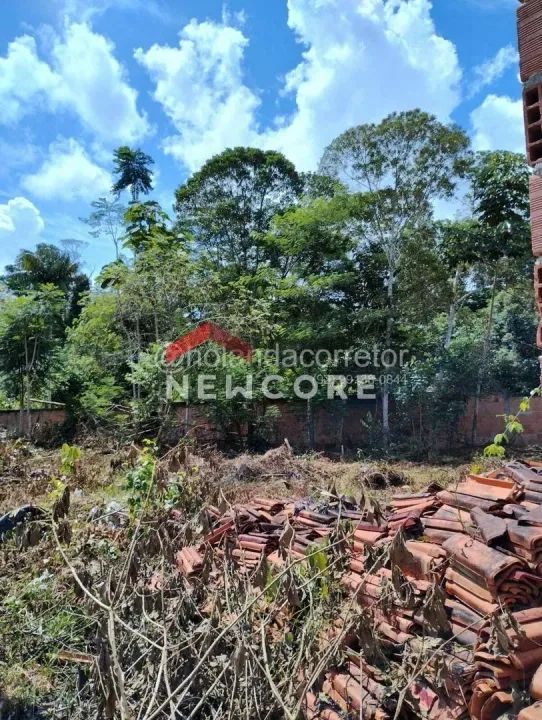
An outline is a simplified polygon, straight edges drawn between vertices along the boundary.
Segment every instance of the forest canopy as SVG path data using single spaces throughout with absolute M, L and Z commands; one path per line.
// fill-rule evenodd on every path
M 403 351 L 409 362 L 392 370 L 378 387 L 378 418 L 371 429 L 373 441 L 388 444 L 410 438 L 423 447 L 430 447 L 436 430 L 454 425 L 467 399 L 489 393 L 524 394 L 537 384 L 536 316 L 532 294 L 528 199 L 529 171 L 522 156 L 508 152 L 472 152 L 465 132 L 418 110 L 393 114 L 379 123 L 349 128 L 326 147 L 316 173 L 302 173 L 280 152 L 243 147 L 230 148 L 213 157 L 175 190 L 171 213 L 152 198 L 154 160 L 138 148 L 118 147 L 113 157 L 114 184 L 108 197 L 95 198 L 86 220 L 91 238 L 109 239 L 112 259 L 93 279 L 86 276 L 76 253 L 55 243 L 24 249 L 4 271 L 0 301 L 0 402 L 8 408 L 30 407 L 41 398 L 66 404 L 73 425 L 101 428 L 130 426 L 140 432 L 156 431 L 170 417 L 166 374 L 157 359 L 166 344 L 208 319 L 260 349 L 279 343 L 282 348 L 392 348 Z M 255 421 L 259 399 L 226 402 L 221 393 L 209 406 L 220 425 Z M 260 362 L 257 368 L 233 358 L 227 371 L 237 377 L 277 370 Z M 298 370 L 283 376 L 282 390 L 289 398 Z M 322 369 L 317 362 L 307 371 L 317 376 Z

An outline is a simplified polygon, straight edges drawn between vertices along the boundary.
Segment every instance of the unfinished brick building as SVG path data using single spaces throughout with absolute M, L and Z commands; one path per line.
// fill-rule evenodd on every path
M 523 0 L 517 12 L 518 45 L 520 60 L 520 76 L 523 83 L 523 101 L 527 160 L 533 169 L 529 190 L 530 198 L 532 242 L 533 253 L 537 259 L 535 266 L 535 297 L 540 316 L 540 320 L 537 336 L 537 346 L 542 349 L 542 0 Z

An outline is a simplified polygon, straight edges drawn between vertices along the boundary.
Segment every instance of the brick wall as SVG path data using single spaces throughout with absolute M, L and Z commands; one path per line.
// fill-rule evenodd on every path
M 270 439 L 273 444 L 281 444 L 286 437 L 294 448 L 301 450 L 309 448 L 311 444 L 310 439 L 312 435 L 314 447 L 323 450 L 340 450 L 341 446 L 347 449 L 357 449 L 368 437 L 362 421 L 366 419 L 368 413 L 375 414 L 376 408 L 374 401 L 363 401 L 353 400 L 345 404 L 341 402 L 335 403 L 331 402 L 324 405 L 316 405 L 313 409 L 312 418 L 312 427 L 310 429 L 306 403 L 276 403 L 275 406 L 280 414 L 270 427 Z
M 323 405 L 315 405 L 312 412 L 312 428 L 309 424 L 306 403 L 275 402 L 271 406 L 278 415 L 265 425 L 265 436 L 271 445 L 280 445 L 286 437 L 294 449 L 301 451 L 311 447 L 310 436 L 313 440 L 313 447 L 321 450 L 338 451 L 343 445 L 346 451 L 356 449 L 367 440 L 367 434 L 363 424 L 370 412 L 374 417 L 378 410 L 374 401 L 351 400 L 347 404 L 330 402 Z M 176 422 L 182 434 L 188 434 L 204 443 L 220 443 L 223 438 L 208 415 L 208 409 L 203 405 L 184 406 L 179 404 L 175 410 Z M 245 441 L 249 430 L 247 426 L 231 429 L 231 436 L 241 433 Z
M 502 396 L 491 396 L 480 399 L 477 427 L 476 445 L 485 445 L 492 441 L 496 434 L 501 433 L 504 427 L 503 415 L 516 415 L 521 398 L 510 398 L 506 399 Z M 516 437 L 515 443 L 522 445 L 542 445 L 542 398 L 537 397 L 532 399 L 530 412 L 522 413 L 519 419 L 525 431 Z M 465 414 L 461 419 L 459 426 L 459 439 L 466 444 L 470 443 L 474 406 L 474 401 L 469 401 Z
M 312 433 L 314 449 L 339 452 L 342 445 L 346 451 L 355 450 L 370 441 L 367 421 L 369 412 L 378 423 L 378 407 L 376 402 L 353 400 L 345 404 L 332 402 L 314 407 Z M 309 448 L 309 427 L 306 403 L 277 402 L 273 404 L 279 414 L 266 428 L 266 438 L 271 445 L 280 445 L 286 437 L 295 450 L 302 451 Z M 496 434 L 502 432 L 504 425 L 503 414 L 516 414 L 520 398 L 505 399 L 501 396 L 490 396 L 480 400 L 477 428 L 476 445 L 482 446 L 491 442 Z M 224 439 L 209 417 L 206 405 L 194 405 L 187 408 L 180 405 L 175 410 L 180 434 L 188 434 L 204 443 L 220 444 Z M 518 444 L 529 445 L 542 444 L 542 398 L 534 398 L 529 412 L 521 415 L 520 420 L 526 431 L 517 438 Z M 458 448 L 470 444 L 474 404 L 471 400 L 467 405 L 464 416 L 460 419 L 455 438 L 454 446 Z M 246 440 L 249 428 L 245 426 L 238 429 L 232 429 L 232 438 L 241 433 L 241 440 Z M 441 446 L 450 449 L 451 436 L 447 435 Z
M 66 413 L 64 409 L 35 409 L 30 411 L 30 425 L 32 434 L 38 426 L 43 429 L 44 427 L 60 425 L 65 422 L 66 417 Z M 0 410 L 0 428 L 5 430 L 10 434 L 26 434 L 28 427 L 28 416 L 26 412 L 21 415 L 20 410 Z M 21 428 L 21 416 L 23 425 Z

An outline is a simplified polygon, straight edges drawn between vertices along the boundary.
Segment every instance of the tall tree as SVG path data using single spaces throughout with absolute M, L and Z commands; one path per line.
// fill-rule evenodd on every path
M 432 200 L 452 196 L 457 179 L 464 175 L 468 168 L 468 138 L 462 130 L 455 126 L 442 124 L 434 117 L 419 110 L 391 114 L 379 124 L 362 125 L 349 129 L 338 137 L 326 148 L 320 164 L 320 172 L 345 181 L 355 191 L 367 194 L 359 224 L 360 239 L 363 244 L 377 244 L 385 254 L 387 266 L 386 289 L 388 311 L 385 330 L 385 343 L 388 348 L 392 342 L 396 313 L 396 285 L 406 237 L 427 223 L 432 213 Z M 386 381 L 383 386 L 382 399 L 383 432 L 386 439 L 389 435 L 389 387 Z
M 127 146 L 121 146 L 114 151 L 114 167 L 113 172 L 117 179 L 112 188 L 112 192 L 118 195 L 124 190 L 129 187 L 133 202 L 138 202 L 140 194 L 147 194 L 153 189 L 152 180 L 153 174 L 150 167 L 154 162 L 151 156 L 145 153 L 140 149 L 133 149 Z
M 474 216 L 480 225 L 480 269 L 478 281 L 488 286 L 489 302 L 486 327 L 480 357 L 471 436 L 472 442 L 476 443 L 479 403 L 490 360 L 495 311 L 495 302 L 499 288 L 517 282 L 515 274 L 519 270 L 523 277 L 527 276 L 527 268 L 531 263 L 529 213 L 529 170 L 522 155 L 501 151 L 478 153 L 471 169 L 473 206 Z
M 59 345 L 59 335 L 58 328 L 61 324 L 61 315 L 66 302 L 61 290 L 53 284 L 42 284 L 39 290 L 34 290 L 4 299 L 0 305 L 0 371 L 6 379 L 8 387 L 14 396 L 18 395 L 21 412 L 21 432 L 23 428 L 23 408 L 26 409 L 28 420 L 27 432 L 30 432 L 30 409 L 36 392 L 45 379 L 54 357 L 54 351 Z
M 63 293 L 66 299 L 65 314 L 65 323 L 69 325 L 79 312 L 79 302 L 83 294 L 89 290 L 90 285 L 88 277 L 82 272 L 78 262 L 68 253 L 51 244 L 39 243 L 33 251 L 24 249 L 20 251 L 14 263 L 6 266 L 5 274 L 2 278 L 8 289 L 16 295 L 22 295 L 33 291 L 37 291 L 45 284 L 53 285 Z
M 504 223 L 525 234 L 525 227 L 529 217 L 529 181 L 530 171 L 522 154 L 505 151 L 478 152 L 471 169 L 472 187 L 475 214 L 479 220 L 489 227 L 496 228 Z
M 446 271 L 448 278 L 449 293 L 446 330 L 443 342 L 443 348 L 445 352 L 449 350 L 454 332 L 457 314 L 461 307 L 470 299 L 475 288 L 473 276 L 477 264 L 480 260 L 482 243 L 479 223 L 475 219 L 470 218 L 461 220 L 437 222 L 434 227 L 437 245 L 437 254 L 442 267 Z
M 237 269 L 239 274 L 255 272 L 265 257 L 265 251 L 258 239 L 269 229 L 272 218 L 290 208 L 297 200 L 302 190 L 303 182 L 292 163 L 280 153 L 252 148 L 238 147 L 233 149 L 228 149 L 212 158 L 183 185 L 176 190 L 175 210 L 179 221 L 191 231 L 198 246 L 209 255 L 216 267 L 228 266 Z
M 92 211 L 90 215 L 82 220 L 91 228 L 89 232 L 95 238 L 107 237 L 112 241 L 115 249 L 115 257 L 117 261 L 120 256 L 120 242 L 123 231 L 123 219 L 125 208 L 117 198 L 109 199 L 106 197 L 101 197 L 91 203 Z
M 175 234 L 166 226 L 170 218 L 156 201 L 148 201 L 143 203 L 132 203 L 124 213 L 124 220 L 126 227 L 126 232 L 124 236 L 124 246 L 131 250 L 136 255 L 158 242 L 174 242 Z

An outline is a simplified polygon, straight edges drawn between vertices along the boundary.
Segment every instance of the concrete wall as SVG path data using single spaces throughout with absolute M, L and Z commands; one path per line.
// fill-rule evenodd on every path
M 35 409 L 30 411 L 30 425 L 32 435 L 38 428 L 42 429 L 48 426 L 54 426 L 61 425 L 66 420 L 66 413 L 64 409 Z M 28 430 L 28 416 L 26 412 L 22 412 L 22 419 L 23 425 L 21 429 L 21 412 L 18 410 L 0 410 L 0 428 L 7 431 L 10 434 L 26 434 Z

